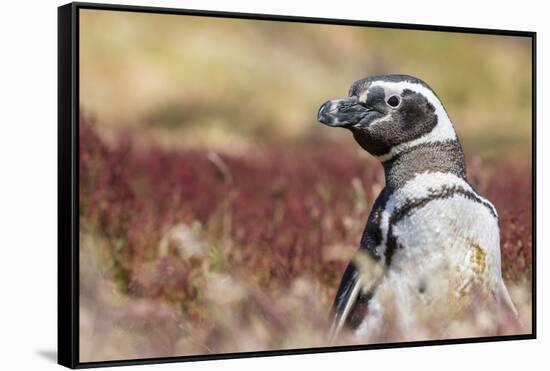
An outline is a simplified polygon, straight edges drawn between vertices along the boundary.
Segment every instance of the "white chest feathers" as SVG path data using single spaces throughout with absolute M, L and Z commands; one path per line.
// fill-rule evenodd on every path
M 429 260 L 443 252 L 456 252 L 468 245 L 476 245 L 486 252 L 492 249 L 499 251 L 499 230 L 496 210 L 489 202 L 477 194 L 471 186 L 463 179 L 450 173 L 427 172 L 418 175 L 390 195 L 381 214 L 380 223 L 382 242 L 378 249 L 379 255 L 385 260 L 391 253 L 392 265 L 396 265 L 403 260 L 409 261 L 417 257 Z M 393 253 L 387 250 L 394 249 Z
M 382 243 L 376 249 L 384 264 L 388 264 L 388 270 L 369 306 L 370 314 L 357 330 L 358 334 L 375 335 L 382 323 L 388 324 L 412 331 L 423 327 L 417 325 L 429 323 L 443 330 L 459 315 L 464 314 L 468 306 L 496 296 L 502 287 L 498 217 L 495 208 L 478 194 L 466 181 L 452 174 L 436 172 L 419 174 L 389 196 L 380 218 L 380 227 L 382 234 Z

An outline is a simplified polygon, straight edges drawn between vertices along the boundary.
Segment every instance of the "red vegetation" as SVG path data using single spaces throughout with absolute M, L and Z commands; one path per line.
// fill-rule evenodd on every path
M 353 150 L 332 144 L 297 150 L 268 145 L 261 153 L 252 153 L 246 157 L 227 156 L 197 151 L 167 151 L 157 148 L 136 148 L 125 138 L 109 147 L 97 134 L 92 123 L 81 117 L 80 130 L 80 204 L 81 230 L 100 235 L 106 239 L 113 266 L 110 273 L 129 295 L 164 298 L 182 303 L 182 309 L 194 315 L 189 303 L 196 299 L 201 282 L 194 278 L 194 269 L 201 261 L 158 258 L 159 242 L 171 227 L 180 223 L 190 225 L 197 220 L 201 223 L 202 237 L 215 247 L 208 254 L 210 267 L 252 280 L 262 288 L 284 289 L 297 277 L 308 276 L 330 288 L 325 294 L 331 297 L 346 263 L 342 261 L 329 261 L 326 257 L 327 249 L 339 245 L 351 251 L 357 246 L 371 204 L 383 182 L 380 165 L 360 157 Z M 510 169 L 504 163 L 490 164 L 493 173 L 483 194 L 495 204 L 500 215 L 504 275 L 510 279 L 517 280 L 530 277 L 532 244 L 531 225 L 531 185 L 530 168 Z M 481 175 L 479 169 L 473 169 L 472 180 Z M 223 249 L 222 259 L 215 254 Z

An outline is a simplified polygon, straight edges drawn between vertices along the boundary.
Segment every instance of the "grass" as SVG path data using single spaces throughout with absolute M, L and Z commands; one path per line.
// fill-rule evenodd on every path
M 85 10 L 80 17 L 80 97 L 83 108 L 97 116 L 103 135 L 124 128 L 138 128 L 143 135 L 156 140 L 170 148 L 187 149 L 190 145 L 204 142 L 205 132 L 221 131 L 222 137 L 229 127 L 256 139 L 253 134 L 260 130 L 271 136 L 281 136 L 287 140 L 299 137 L 338 136 L 330 131 L 311 130 L 311 122 L 321 102 L 344 96 L 353 81 L 370 75 L 394 73 L 409 74 L 424 80 L 438 93 L 465 143 L 473 143 L 476 151 L 500 146 L 499 154 L 507 151 L 500 143 L 527 142 L 531 133 L 531 43 L 529 38 L 391 29 L 225 19 Z M 497 133 L 499 141 L 484 143 L 479 140 L 491 140 Z M 188 131 L 192 126 L 201 130 Z
M 246 156 L 197 149 L 171 150 L 155 146 L 140 146 L 131 141 L 132 135 L 121 135 L 114 141 L 107 142 L 99 136 L 94 121 L 83 116 L 80 123 L 81 360 L 98 360 L 323 346 L 327 344 L 328 313 L 340 278 L 349 257 L 355 251 L 372 203 L 383 186 L 383 170 L 375 161 L 337 142 L 329 141 L 284 146 L 266 141 L 262 149 Z M 500 215 L 503 273 L 526 324 L 530 324 L 531 230 L 531 188 L 530 165 L 513 159 L 497 161 L 468 158 L 470 177 L 477 189 L 495 204 Z M 462 327 L 451 336 L 484 334 L 483 319 L 469 330 Z
M 83 115 L 80 124 L 80 299 L 81 361 L 327 346 L 328 313 L 344 268 L 357 246 L 371 206 L 384 184 L 382 167 L 358 147 L 344 130 L 319 130 L 314 117 L 321 102 L 345 95 L 352 81 L 374 74 L 405 73 L 425 80 L 438 93 L 455 125 L 467 156 L 469 178 L 479 192 L 494 203 L 500 215 L 503 273 L 524 324 L 520 329 L 496 323 L 483 310 L 473 314 L 471 321 L 440 334 L 438 321 L 430 328 L 386 338 L 373 338 L 372 342 L 529 332 L 531 320 L 531 164 L 527 159 L 531 151 L 531 44 L 528 38 L 260 21 L 85 10 L 80 13 L 80 104 L 83 112 L 91 112 L 97 120 Z M 347 345 L 355 340 L 344 336 L 339 342 Z M 443 313 L 427 312 L 428 319 Z

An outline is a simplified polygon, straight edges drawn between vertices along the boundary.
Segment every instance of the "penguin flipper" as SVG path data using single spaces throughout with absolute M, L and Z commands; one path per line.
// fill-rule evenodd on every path
M 370 300 L 373 296 L 383 274 L 380 264 L 364 254 L 357 254 L 353 261 L 347 267 L 342 278 L 333 306 L 333 322 L 330 331 L 330 342 L 332 343 L 335 338 L 345 326 L 355 329 L 359 326 L 367 314 L 368 304 Z
M 350 263 L 345 271 L 338 290 L 336 296 L 333 306 L 333 322 L 330 331 L 330 343 L 337 336 L 345 324 L 351 310 L 354 305 L 361 290 L 361 279 L 358 271 L 352 262 Z

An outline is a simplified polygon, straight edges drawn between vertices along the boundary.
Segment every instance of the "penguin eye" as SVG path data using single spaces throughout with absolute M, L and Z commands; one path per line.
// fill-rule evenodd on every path
M 394 107 L 398 106 L 400 101 L 398 97 L 396 96 L 392 96 L 388 98 L 387 103 L 389 105 L 392 107 Z

